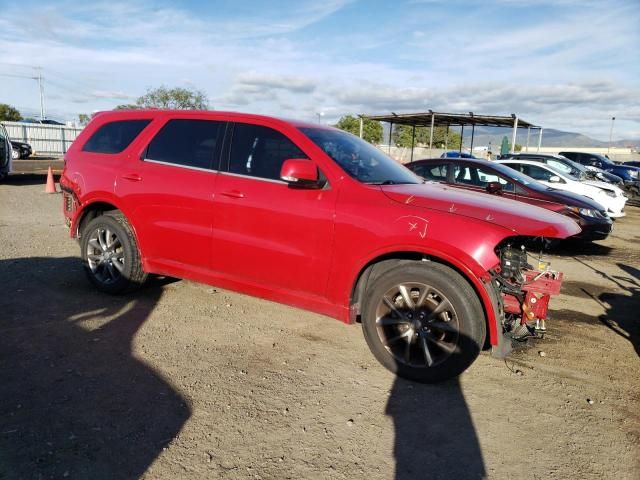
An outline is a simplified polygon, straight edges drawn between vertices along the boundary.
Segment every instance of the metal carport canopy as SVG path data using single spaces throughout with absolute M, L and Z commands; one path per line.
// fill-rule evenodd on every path
M 367 119 L 395 124 L 405 125 L 413 127 L 412 153 L 411 157 L 413 158 L 413 149 L 415 141 L 415 127 L 430 127 L 431 129 L 429 148 L 431 151 L 433 140 L 433 128 L 437 126 L 458 126 L 462 126 L 462 135 L 464 135 L 464 126 L 469 125 L 473 126 L 472 132 L 471 149 L 473 149 L 473 138 L 476 125 L 513 128 L 512 143 L 511 141 L 512 149 L 514 148 L 517 128 L 528 128 L 527 143 L 528 148 L 529 134 L 530 129 L 539 129 L 539 136 L 538 149 L 540 148 L 542 133 L 542 128 L 524 120 L 519 118 L 514 113 L 509 116 L 479 115 L 472 112 L 464 114 L 449 113 L 428 111 L 423 113 L 413 113 L 397 114 L 392 112 L 390 115 L 360 115 L 361 123 L 361 127 L 363 119 Z M 390 128 L 389 139 L 389 146 L 391 143 L 391 130 Z

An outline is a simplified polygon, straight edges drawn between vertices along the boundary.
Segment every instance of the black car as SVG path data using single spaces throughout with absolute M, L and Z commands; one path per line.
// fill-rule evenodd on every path
M 415 161 L 404 166 L 426 179 L 449 184 L 455 187 L 487 194 L 501 195 L 507 198 L 535 205 L 570 217 L 578 223 L 583 231 L 575 237 L 584 240 L 602 240 L 608 236 L 612 228 L 612 221 L 608 216 L 604 207 L 598 203 L 584 196 L 552 188 L 538 182 L 532 178 L 504 165 L 480 159 L 454 159 L 441 158 Z
M 14 160 L 28 158 L 32 153 L 32 149 L 30 145 L 26 143 L 17 141 L 11 140 L 12 153 L 12 157 Z
M 617 164 L 608 158 L 598 154 L 583 152 L 574 152 L 566 151 L 559 154 L 584 165 L 595 167 L 616 175 L 623 179 L 625 188 L 634 196 L 640 196 L 640 168 L 627 163 L 623 164 Z
M 616 175 L 601 169 L 590 170 L 581 164 L 561 154 L 557 155 L 533 153 L 525 153 L 523 154 L 509 154 L 500 158 L 503 159 L 516 159 L 532 161 L 548 164 L 555 168 L 568 173 L 581 179 L 596 180 L 606 182 L 624 189 L 624 184 L 623 179 Z

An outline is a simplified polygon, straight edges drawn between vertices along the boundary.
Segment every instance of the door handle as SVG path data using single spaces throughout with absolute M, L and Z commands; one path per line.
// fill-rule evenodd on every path
M 232 198 L 244 198 L 244 194 L 241 191 L 237 190 L 229 190 L 231 191 L 226 191 L 221 193 L 221 195 Z
M 126 174 L 122 176 L 122 178 L 127 180 L 134 181 L 141 181 L 142 179 L 142 178 L 139 174 L 135 173 L 129 173 L 131 174 Z

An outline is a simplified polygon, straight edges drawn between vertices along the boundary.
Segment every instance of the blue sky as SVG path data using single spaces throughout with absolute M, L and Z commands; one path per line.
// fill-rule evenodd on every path
M 148 1 L 45 2 L 0 0 L 0 102 L 15 105 L 27 116 L 40 113 L 36 81 L 10 75 L 34 76 L 34 66 L 42 67 L 48 116 L 62 120 L 132 102 L 150 87 L 177 86 L 204 90 L 214 109 L 252 112 L 314 120 L 320 112 L 324 122 L 334 122 L 344 114 L 435 111 L 504 115 L 514 114 L 545 127 L 579 132 L 607 141 L 612 116 L 616 116 L 614 139 L 640 138 L 640 2 L 636 0 L 605 1 L 577 0 L 447 0 L 365 1 L 345 0 L 152 2 Z

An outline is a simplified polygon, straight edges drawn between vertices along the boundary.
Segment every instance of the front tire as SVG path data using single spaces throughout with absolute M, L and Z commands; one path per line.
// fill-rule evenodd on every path
M 486 326 L 484 314 L 479 298 L 469 283 L 459 274 L 447 266 L 433 262 L 418 262 L 396 266 L 376 278 L 366 292 L 362 318 L 364 336 L 373 354 L 386 368 L 402 377 L 424 383 L 435 383 L 458 376 L 474 362 L 485 342 Z
M 139 251 L 135 237 L 125 217 L 120 212 L 101 215 L 89 221 L 82 231 L 81 240 L 81 251 L 84 269 L 89 280 L 101 291 L 112 294 L 119 294 L 134 290 L 142 285 L 146 279 L 147 274 L 143 271 Z

